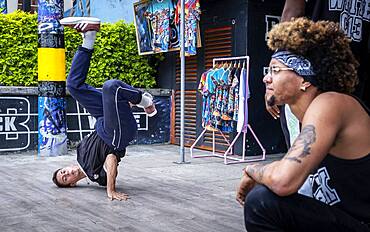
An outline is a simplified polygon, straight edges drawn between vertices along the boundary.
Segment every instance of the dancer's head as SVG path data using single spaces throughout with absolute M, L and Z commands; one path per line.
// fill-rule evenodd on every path
M 74 165 L 70 166 L 58 169 L 53 173 L 52 180 L 58 187 L 74 187 L 78 181 L 85 177 L 83 172 L 81 170 L 78 165 Z

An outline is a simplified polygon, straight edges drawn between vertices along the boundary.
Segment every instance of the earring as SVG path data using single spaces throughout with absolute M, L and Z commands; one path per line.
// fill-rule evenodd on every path
M 306 87 L 304 86 L 303 85 L 300 89 L 305 92 L 306 91 Z

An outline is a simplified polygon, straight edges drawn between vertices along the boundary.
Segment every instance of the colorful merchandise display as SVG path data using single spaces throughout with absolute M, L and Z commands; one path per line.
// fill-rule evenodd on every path
M 134 4 L 135 19 L 135 23 L 137 34 L 139 54 L 148 54 L 160 52 L 166 52 L 180 49 L 180 17 L 181 7 L 180 0 L 151 0 L 149 1 L 142 1 Z M 196 49 L 198 45 L 199 37 L 199 33 L 200 7 L 199 0 L 185 0 L 185 55 L 196 55 Z
M 202 94 L 202 126 L 210 131 L 219 130 L 223 132 L 232 132 L 237 124 L 237 131 L 246 132 L 248 121 L 247 99 L 250 97 L 248 82 L 247 71 L 244 65 L 239 63 L 229 64 L 228 63 L 216 66 L 211 69 L 203 73 L 197 90 Z

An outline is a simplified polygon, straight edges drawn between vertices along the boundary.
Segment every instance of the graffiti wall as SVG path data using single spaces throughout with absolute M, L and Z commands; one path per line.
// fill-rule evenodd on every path
M 7 12 L 7 0 L 0 0 L 0 13 L 6 14 Z
M 38 0 L 38 87 L 38 127 L 39 131 L 38 148 L 38 156 L 54 156 L 67 154 L 66 112 L 65 91 L 65 60 L 64 37 L 64 30 L 59 20 L 63 18 L 64 6 L 64 0 Z
M 39 126 L 38 152 L 41 156 L 45 156 L 42 154 L 47 154 L 47 156 L 56 156 L 67 153 L 67 136 L 66 115 L 65 111 L 66 107 L 66 103 L 64 98 L 42 97 L 38 97 L 38 106 L 40 109 L 38 113 L 38 121 L 39 119 L 38 128 Z
M 36 150 L 39 142 L 45 147 L 52 145 L 53 146 L 64 143 L 66 138 L 59 136 L 52 137 L 47 135 L 55 135 L 61 132 L 67 132 L 67 137 L 68 147 L 74 148 L 82 138 L 94 130 L 95 120 L 80 104 L 70 97 L 66 97 L 64 103 L 56 98 L 46 98 L 42 100 L 35 95 L 27 96 L 0 96 L 0 152 L 8 151 L 31 150 Z M 155 96 L 154 100 L 159 114 L 149 119 L 142 109 L 134 107 L 133 110 L 138 126 L 137 136 L 130 144 L 142 144 L 165 143 L 169 142 L 170 136 L 170 96 Z M 45 109 L 42 112 L 42 122 L 38 124 L 38 100 L 40 105 Z M 40 126 L 40 133 L 44 133 L 43 139 L 38 141 L 38 125 Z M 66 117 L 66 123 L 63 123 L 63 117 Z M 66 114 L 63 114 L 64 107 Z

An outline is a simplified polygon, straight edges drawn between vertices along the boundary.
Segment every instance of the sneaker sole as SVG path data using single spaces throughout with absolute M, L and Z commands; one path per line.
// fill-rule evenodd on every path
M 81 23 L 98 24 L 102 23 L 101 22 L 100 19 L 94 18 L 87 19 L 83 17 L 81 18 L 74 19 L 69 21 L 69 18 L 65 18 L 60 20 L 60 23 L 63 25 L 73 25 Z

